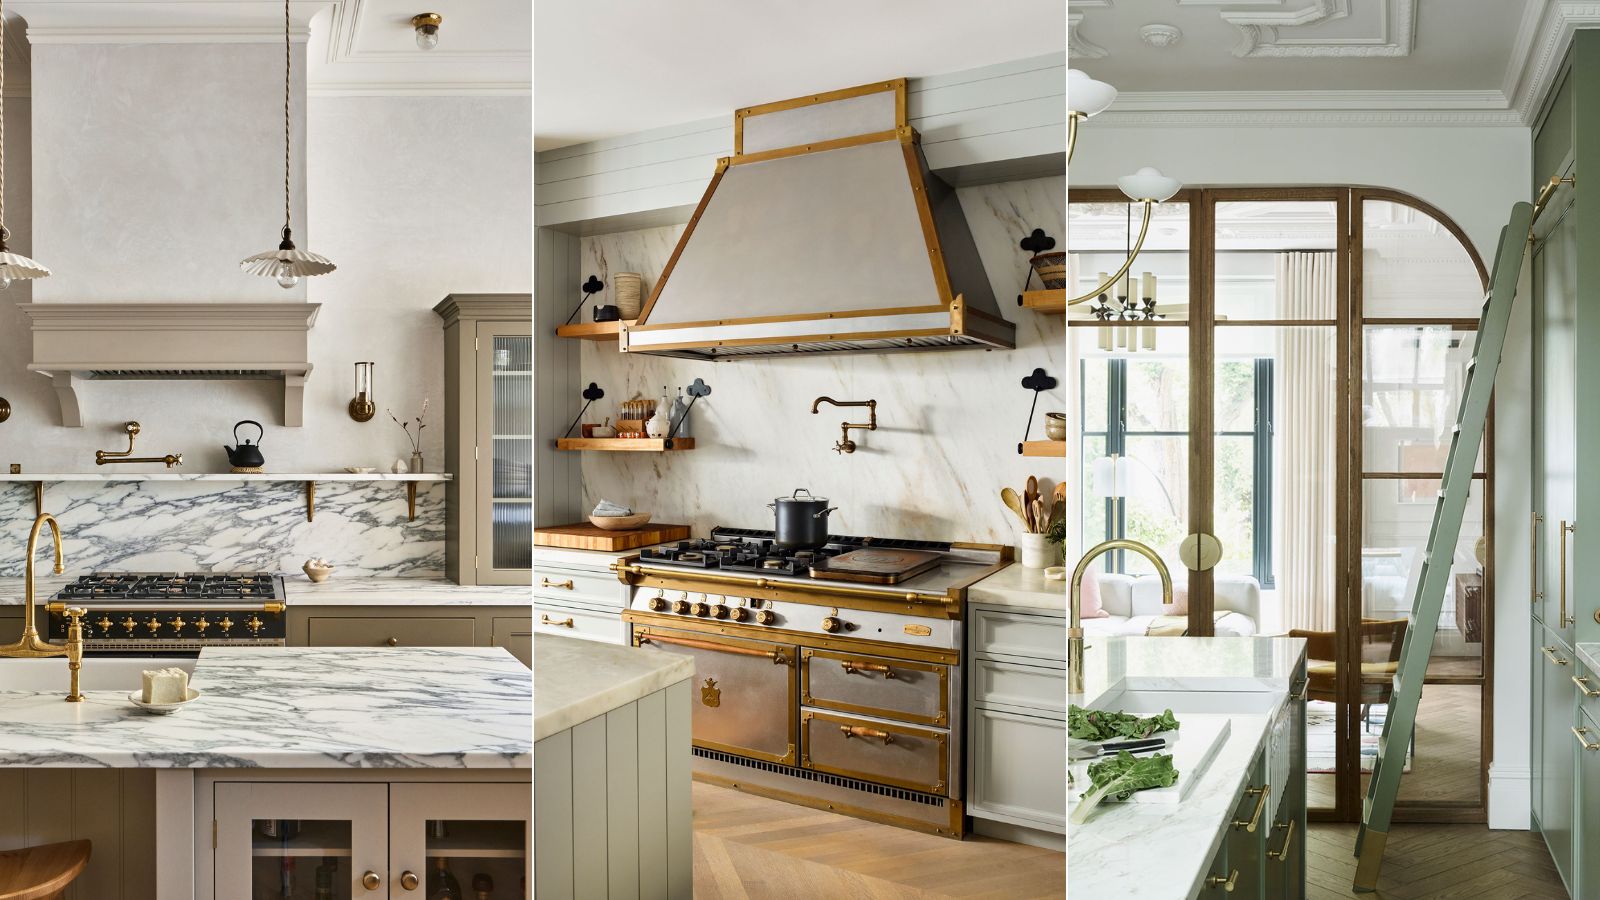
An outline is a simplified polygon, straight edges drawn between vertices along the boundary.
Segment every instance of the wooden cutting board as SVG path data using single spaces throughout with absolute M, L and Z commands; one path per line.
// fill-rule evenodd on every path
M 649 523 L 639 529 L 622 531 L 607 531 L 587 522 L 565 525 L 541 527 L 534 529 L 534 545 L 541 546 L 608 552 L 618 552 L 668 542 L 689 539 L 691 526 L 659 523 Z
M 815 578 L 894 584 L 912 577 L 938 565 L 942 558 L 939 554 L 923 551 L 875 548 L 863 548 L 820 560 L 811 566 L 810 574 Z

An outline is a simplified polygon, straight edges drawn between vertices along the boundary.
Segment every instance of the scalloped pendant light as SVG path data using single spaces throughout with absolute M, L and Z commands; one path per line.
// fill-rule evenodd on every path
M 277 249 L 254 255 L 240 262 L 241 268 L 251 274 L 275 278 L 279 286 L 287 290 L 297 285 L 302 277 L 321 275 L 336 270 L 335 264 L 319 254 L 296 248 L 291 235 L 290 186 L 290 78 L 292 61 L 290 39 L 290 17 L 289 0 L 284 1 L 284 35 L 285 57 L 284 102 L 284 204 L 285 221 L 282 230 L 282 239 Z
M 4 34 L 5 30 L 3 4 L 0 0 L 0 289 L 7 287 L 16 279 L 35 279 L 49 276 L 51 272 L 47 267 L 25 256 L 10 251 L 7 245 L 11 233 L 4 225 Z

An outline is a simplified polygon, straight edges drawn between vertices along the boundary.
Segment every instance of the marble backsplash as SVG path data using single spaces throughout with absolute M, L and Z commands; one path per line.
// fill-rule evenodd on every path
M 439 577 L 444 572 L 446 488 L 440 483 L 418 485 L 416 519 L 408 521 L 405 485 L 392 482 L 317 482 L 314 521 L 307 522 L 304 482 L 190 482 L 59 482 L 46 484 L 44 505 L 61 523 L 68 573 L 83 574 L 93 571 L 264 571 L 297 574 L 306 558 L 322 557 L 338 566 L 337 576 Z M 20 576 L 24 572 L 26 539 L 35 515 L 32 483 L 0 483 L 0 576 Z M 41 547 L 35 572 L 48 572 L 49 552 Z
M 962 188 L 958 192 L 1003 315 L 1018 326 L 1016 350 L 800 356 L 715 363 L 617 353 L 614 344 L 582 342 L 582 382 L 598 382 L 607 392 L 585 421 L 616 415 L 616 403 L 637 395 L 653 398 L 702 377 L 714 392 L 696 404 L 690 420 L 697 449 L 671 454 L 584 453 L 582 463 L 585 503 L 592 507 L 601 497 L 653 513 L 657 521 L 686 523 L 703 535 L 714 525 L 772 528 L 771 500 L 803 486 L 839 508 L 830 521 L 833 533 L 890 537 L 1014 543 L 1019 524 L 998 498 L 1002 485 L 1020 488 L 1031 473 L 1052 486 L 1066 475 L 1065 460 L 1023 458 L 1016 454 L 1033 396 L 1019 381 L 1039 366 L 1058 379 L 1058 387 L 1040 397 L 1031 438 L 1043 439 L 1043 413 L 1065 409 L 1065 327 L 1063 318 L 1024 311 L 1013 303 L 1028 271 L 1018 240 L 1038 227 L 1062 240 L 1065 220 L 1065 180 L 1057 177 Z M 587 237 L 581 241 L 582 275 L 596 274 L 610 285 L 613 272 L 640 272 L 647 296 L 676 244 L 682 225 Z M 877 399 L 879 427 L 875 432 L 851 432 L 859 447 L 851 456 L 833 452 L 842 421 L 865 421 L 865 410 L 824 406 L 818 415 L 810 414 L 811 401 L 824 394 L 839 400 Z

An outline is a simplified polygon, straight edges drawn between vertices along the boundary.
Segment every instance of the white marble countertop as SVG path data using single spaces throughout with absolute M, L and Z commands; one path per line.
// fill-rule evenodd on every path
M 1580 661 L 1593 672 L 1600 672 L 1600 643 L 1578 643 L 1575 647 L 1575 651 Z
M 489 586 L 468 586 L 458 585 L 443 578 L 414 578 L 357 576 L 341 577 L 336 570 L 332 577 L 320 584 L 314 584 L 303 573 L 285 574 L 285 593 L 289 606 L 528 606 L 531 602 L 531 585 Z M 36 575 L 35 598 L 38 605 L 50 601 L 64 585 L 76 580 L 77 575 L 57 576 Z M 24 579 L 16 577 L 0 578 L 0 607 L 22 605 L 24 598 Z M 41 563 L 40 568 L 48 572 L 48 567 Z
M 560 636 L 534 634 L 534 666 L 538 685 L 534 705 L 534 737 L 536 741 L 608 712 L 682 680 L 694 677 L 694 665 L 691 656 L 646 648 L 634 648 Z
M 453 475 L 445 473 L 289 473 L 219 473 L 155 471 L 151 472 L 49 473 L 0 474 L 0 482 L 100 482 L 171 481 L 268 482 L 290 481 L 355 482 L 391 481 L 396 482 L 435 482 L 452 481 Z
M 216 768 L 528 768 L 531 764 L 531 672 L 501 648 L 207 648 L 202 651 L 190 682 L 203 696 L 172 716 L 150 716 L 132 705 L 127 690 L 86 691 L 83 703 L 64 703 L 62 693 L 0 692 L 0 767 Z
M 1044 577 L 1044 570 L 1027 568 L 1014 563 L 969 587 L 967 591 L 968 602 L 999 606 L 1040 609 L 1062 614 L 1067 612 L 1067 582 L 1063 580 L 1049 580 Z
M 1187 799 L 1179 806 L 1128 803 L 1103 805 L 1085 824 L 1068 826 L 1069 900 L 1096 900 L 1112 896 L 1122 900 L 1184 900 L 1197 895 L 1224 835 L 1224 826 L 1256 754 L 1267 740 L 1272 717 L 1287 699 L 1294 672 L 1305 652 L 1303 638 L 1258 638 L 1128 637 L 1090 639 L 1086 651 L 1086 693 L 1070 698 L 1076 704 L 1115 709 L 1118 695 L 1125 691 L 1179 691 L 1206 694 L 1206 712 L 1228 712 L 1228 699 L 1215 699 L 1216 694 L 1264 694 L 1256 712 L 1231 715 L 1230 735 Z M 1084 784 L 1069 789 L 1081 795 L 1088 788 Z M 1181 723 L 1185 711 L 1172 704 Z

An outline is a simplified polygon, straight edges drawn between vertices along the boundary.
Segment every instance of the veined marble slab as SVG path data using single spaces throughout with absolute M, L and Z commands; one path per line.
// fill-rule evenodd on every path
M 131 705 L 126 690 L 85 692 L 85 702 L 64 703 L 61 693 L 0 693 L 0 767 L 227 768 L 528 768 L 531 764 L 531 672 L 501 648 L 207 648 L 202 651 L 190 683 L 203 697 L 172 716 L 151 716 Z
M 1581 662 L 1592 671 L 1600 673 L 1600 643 L 1580 643 L 1576 645 L 1575 650 Z
M 968 588 L 968 602 L 997 606 L 1044 610 L 1063 615 L 1067 613 L 1067 582 L 1063 580 L 1049 580 L 1044 577 L 1042 569 L 1030 569 L 1014 563 Z
M 618 708 L 694 675 L 694 664 L 690 656 L 646 648 L 627 647 L 539 633 L 534 634 L 534 662 L 538 688 L 535 698 L 534 740 L 537 741 Z
M 453 475 L 440 473 L 395 474 L 389 473 L 231 473 L 167 472 L 133 473 L 121 472 L 99 473 L 15 474 L 0 474 L 0 483 L 13 482 L 96 482 L 103 483 L 149 481 L 164 481 L 259 482 L 304 481 L 349 482 L 389 481 L 394 482 L 441 482 L 453 480 Z

